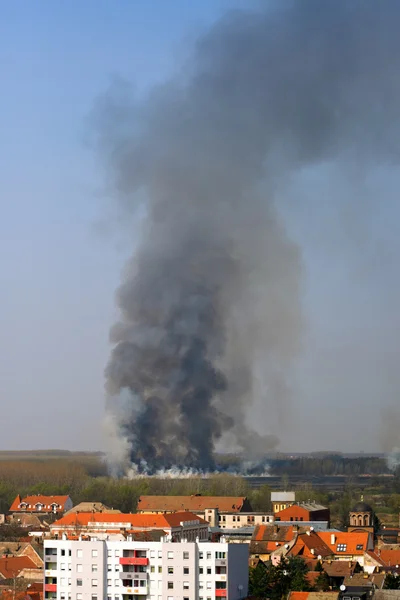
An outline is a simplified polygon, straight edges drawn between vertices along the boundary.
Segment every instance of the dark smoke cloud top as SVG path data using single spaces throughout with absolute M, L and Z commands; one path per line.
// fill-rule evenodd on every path
M 301 345 L 304 326 L 301 303 L 302 265 L 300 249 L 289 238 L 279 208 L 279 183 L 297 169 L 331 160 L 360 161 L 397 160 L 399 148 L 400 96 L 398 32 L 400 5 L 397 1 L 341 0 L 308 0 L 281 2 L 264 10 L 230 13 L 198 42 L 183 72 L 165 84 L 154 88 L 145 100 L 128 99 L 123 87 L 112 90 L 101 108 L 101 141 L 123 209 L 132 215 L 141 209 L 140 234 L 117 295 L 121 318 L 111 331 L 112 353 L 106 371 L 107 412 L 118 439 L 123 440 L 126 457 L 139 471 L 154 472 L 175 467 L 209 471 L 215 469 L 214 450 L 217 444 L 231 443 L 249 457 L 262 454 L 277 446 L 278 440 L 272 433 L 282 421 L 290 399 L 290 371 Z M 250 430 L 245 415 L 257 405 L 261 434 Z

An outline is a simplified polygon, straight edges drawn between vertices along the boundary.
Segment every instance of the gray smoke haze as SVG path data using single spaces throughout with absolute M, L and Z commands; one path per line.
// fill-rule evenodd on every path
M 280 188 L 296 173 L 313 166 L 336 161 L 339 171 L 355 164 L 361 173 L 372 165 L 397 163 L 399 154 L 400 92 L 400 3 L 396 0 L 312 0 L 280 1 L 267 9 L 229 13 L 198 41 L 191 57 L 172 80 L 155 88 L 145 99 L 133 99 L 122 85 L 114 87 L 101 104 L 101 146 L 113 174 L 113 183 L 126 217 L 135 216 L 140 230 L 133 242 L 134 253 L 125 270 L 117 301 L 121 317 L 111 331 L 112 353 L 106 372 L 107 411 L 132 465 L 150 472 L 174 467 L 213 470 L 215 447 L 235 447 L 251 458 L 275 448 L 295 391 L 292 387 L 292 368 L 302 349 L 305 322 L 302 303 L 304 275 L 301 249 L 291 236 L 282 214 Z M 247 418 L 254 404 L 260 406 L 261 434 L 251 429 Z M 357 196 L 357 184 L 354 197 L 348 199 L 354 212 L 363 211 L 363 199 Z

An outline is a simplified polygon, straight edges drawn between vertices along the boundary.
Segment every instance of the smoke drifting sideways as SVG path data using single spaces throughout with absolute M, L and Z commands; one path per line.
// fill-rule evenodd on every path
M 112 355 L 106 368 L 107 420 L 117 444 L 113 458 L 118 470 L 152 473 L 173 469 L 215 471 L 215 448 L 234 448 L 251 460 L 277 447 L 279 441 L 274 433 L 281 428 L 295 392 L 291 388 L 291 369 L 301 349 L 305 326 L 302 306 L 303 272 L 301 250 L 290 238 L 280 211 L 279 183 L 300 169 L 330 161 L 382 163 L 398 161 L 400 141 L 400 4 L 395 0 L 308 0 L 280 1 L 263 9 L 230 12 L 197 42 L 191 56 L 174 78 L 152 90 L 145 99 L 132 97 L 127 86 L 115 85 L 98 105 L 100 147 L 111 173 L 115 196 L 128 222 L 138 214 L 132 237 L 133 253 L 116 296 L 121 318 L 111 331 Z M 247 416 L 254 409 L 260 417 L 257 433 L 249 427 Z

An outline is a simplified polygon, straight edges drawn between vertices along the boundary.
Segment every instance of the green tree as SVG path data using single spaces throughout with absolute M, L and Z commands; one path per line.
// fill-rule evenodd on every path
M 325 571 L 321 571 L 318 576 L 315 582 L 315 586 L 314 586 L 316 591 L 322 591 L 324 592 L 329 590 L 330 588 L 330 581 L 328 576 Z
M 396 574 L 389 573 L 386 575 L 384 587 L 386 589 L 393 589 L 395 590 L 400 589 L 400 577 Z
M 259 562 L 257 566 L 253 568 L 250 568 L 249 577 L 249 595 L 261 599 L 265 599 L 269 586 L 269 574 L 267 569 L 264 563 Z

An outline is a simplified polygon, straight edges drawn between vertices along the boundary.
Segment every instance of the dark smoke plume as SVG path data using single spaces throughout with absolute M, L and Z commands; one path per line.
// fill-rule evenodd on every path
M 133 100 L 122 85 L 112 91 L 102 108 L 102 143 L 114 175 L 114 184 L 126 214 L 139 214 L 140 231 L 117 298 L 122 318 L 111 332 L 113 351 L 106 371 L 107 409 L 132 463 L 140 470 L 156 471 L 173 467 L 213 470 L 215 444 L 233 444 L 248 456 L 262 454 L 276 446 L 277 438 L 270 434 L 282 424 L 291 393 L 290 369 L 301 347 L 303 324 L 301 300 L 302 263 L 299 248 L 289 239 L 279 208 L 278 185 L 298 169 L 328 161 L 397 161 L 399 149 L 400 99 L 400 3 L 396 0 L 279 0 L 272 8 L 230 13 L 199 41 L 181 73 L 165 84 L 155 88 L 145 100 Z M 258 434 L 250 430 L 245 417 L 255 403 L 262 407 Z

